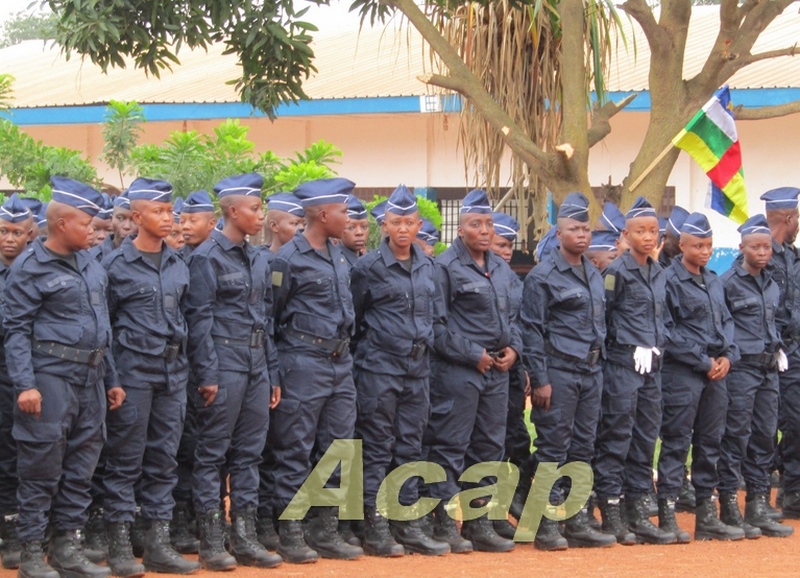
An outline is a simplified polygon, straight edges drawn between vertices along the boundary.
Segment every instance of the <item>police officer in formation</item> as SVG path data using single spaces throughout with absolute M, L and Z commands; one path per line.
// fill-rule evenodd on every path
M 784 516 L 800 518 L 800 444 L 797 440 L 800 361 L 800 263 L 792 244 L 798 231 L 797 188 L 766 192 L 767 217 L 755 216 L 742 226 L 741 256 L 721 279 L 706 269 L 712 247 L 712 232 L 704 215 L 673 212 L 658 263 L 651 256 L 660 235 L 655 210 L 641 196 L 624 217 L 613 204 L 605 206 L 600 233 L 589 229 L 588 198 L 570 193 L 559 209 L 557 226 L 537 248 L 539 262 L 522 285 L 507 263 L 520 225 L 506 215 L 493 213 L 485 191 L 471 190 L 462 203 L 457 240 L 434 261 L 422 249 L 436 240 L 436 229 L 423 231 L 415 196 L 403 185 L 372 211 L 384 237 L 376 250 L 365 254 L 352 227 L 368 217 L 346 178 L 316 180 L 268 200 L 271 248 L 253 248 L 246 238 L 263 230 L 262 178 L 254 173 L 226 178 L 214 187 L 225 223 L 215 231 L 214 203 L 206 191 L 193 192 L 177 210 L 185 246 L 175 251 L 166 242 L 176 225 L 170 184 L 140 177 L 114 204 L 111 234 L 86 253 L 108 199 L 83 183 L 54 176 L 52 201 L 45 210 L 48 235 L 25 247 L 34 230 L 33 213 L 14 195 L 0 209 L 0 283 L 5 284 L 4 301 L 6 412 L 14 411 L 0 463 L 2 562 L 25 578 L 140 576 L 145 570 L 174 573 L 233 569 L 237 564 L 264 567 L 334 558 L 513 550 L 510 525 L 490 521 L 488 496 L 465 503 L 483 514 L 458 526 L 449 501 L 462 489 L 489 484 L 459 481 L 469 465 L 510 459 L 523 471 L 523 494 L 541 463 L 582 462 L 593 466 L 603 534 L 592 528 L 584 508 L 560 526 L 546 517 L 533 542 L 541 550 L 690 541 L 674 518 L 690 443 L 693 455 L 691 480 L 697 495 L 696 539 L 732 539 L 791 535 L 768 501 L 777 424 L 783 432 Z M 365 518 L 357 538 L 343 533 L 335 507 L 316 508 L 307 522 L 279 518 L 335 439 L 362 438 Z M 420 494 L 439 499 L 430 528 L 426 519 L 387 520 L 379 507 L 378 487 L 391 470 L 422 458 L 443 467 L 446 481 L 418 484 L 412 479 L 397 489 L 400 506 L 415 506 Z M 104 443 L 104 427 L 108 431 L 99 478 L 108 543 L 108 568 L 87 560 L 81 538 L 91 500 L 90 481 Z M 508 396 L 523 391 L 529 373 L 537 452 L 514 462 L 505 435 L 519 412 Z M 655 441 L 660 434 L 658 527 L 650 521 L 648 507 Z M 129 529 L 137 513 L 147 528 L 142 565 L 134 558 Z M 199 564 L 183 559 L 170 542 L 187 552 L 198 548 L 188 521 L 192 508 L 199 522 Z M 221 489 L 230 475 L 231 529 L 227 550 Z M 748 489 L 743 517 L 735 499 L 740 473 Z M 571 489 L 562 482 L 550 494 L 554 505 Z M 181 521 L 181 533 L 170 532 L 173 515 Z M 721 517 L 711 495 L 719 490 Z M 326 484 L 339 485 L 338 471 Z

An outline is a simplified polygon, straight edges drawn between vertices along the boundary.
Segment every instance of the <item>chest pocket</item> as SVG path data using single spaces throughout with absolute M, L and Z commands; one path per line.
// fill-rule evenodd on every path
M 242 300 L 248 299 L 250 291 L 250 281 L 247 275 L 242 271 L 238 271 L 220 275 L 217 280 L 218 282 L 218 291 L 221 297 L 228 298 L 234 298 L 238 297 Z
M 332 297 L 333 287 L 333 280 L 331 276 L 320 275 L 318 272 L 316 275 L 312 274 L 310 275 L 298 276 L 298 286 L 302 287 L 304 295 L 323 302 L 327 302 Z
M 649 288 L 639 283 L 635 283 L 627 286 L 625 290 L 627 296 L 633 301 L 639 303 L 648 303 L 652 301 L 652 293 Z
M 466 283 L 459 285 L 457 292 L 457 299 L 464 311 L 485 311 L 488 315 L 494 309 L 493 304 L 493 291 L 489 282 L 486 280 Z
M 687 319 L 707 318 L 709 315 L 709 303 L 708 299 L 694 296 L 688 296 L 683 298 L 681 302 L 682 316 Z
M 760 300 L 756 297 L 750 297 L 734 300 L 731 304 L 731 313 L 738 312 L 749 310 L 754 310 L 759 306 Z
M 377 306 L 388 309 L 393 311 L 406 312 L 410 311 L 410 302 L 408 294 L 400 288 L 388 286 L 381 286 L 372 291 L 373 303 Z

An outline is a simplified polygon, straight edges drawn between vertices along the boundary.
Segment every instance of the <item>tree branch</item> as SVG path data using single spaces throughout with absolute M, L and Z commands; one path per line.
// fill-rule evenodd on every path
M 641 27 L 652 50 L 659 44 L 660 30 L 652 10 L 647 4 L 646 0 L 627 0 L 622 4 L 618 6 L 632 17 Z
M 590 148 L 605 138 L 611 132 L 610 119 L 618 113 L 637 97 L 638 93 L 630 95 L 615 103 L 611 101 L 606 102 L 603 106 L 594 110 L 592 114 L 591 125 L 588 132 L 588 143 Z
M 734 108 L 734 115 L 735 119 L 744 121 L 751 120 L 762 120 L 781 117 L 793 114 L 800 113 L 800 100 L 778 105 L 754 108 L 744 108 L 742 104 Z
M 743 62 L 742 67 L 760 61 L 785 56 L 795 56 L 796 54 L 800 54 L 797 44 L 792 45 L 794 46 L 750 55 L 742 58 Z
M 420 9 L 414 0 L 385 0 L 386 4 L 399 10 L 417 30 L 448 69 L 450 76 L 433 75 L 421 78 L 421 81 L 455 91 L 467 98 L 486 120 L 499 134 L 512 151 L 516 154 L 549 184 L 554 179 L 550 168 L 552 158 L 534 143 L 531 139 L 496 102 L 484 87 L 480 80 L 471 72 L 454 47 L 450 45 L 427 16 Z

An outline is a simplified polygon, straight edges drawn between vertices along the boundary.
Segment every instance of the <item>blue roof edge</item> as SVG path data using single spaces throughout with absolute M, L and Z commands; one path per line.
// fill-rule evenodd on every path
M 421 113 L 421 96 L 395 96 L 312 100 L 291 104 L 280 105 L 276 110 L 277 118 L 313 116 L 408 113 Z M 261 117 L 267 116 L 244 103 L 167 103 L 161 104 L 143 104 L 145 116 L 149 122 Z M 106 109 L 104 104 L 26 108 L 12 108 L 8 113 L 0 113 L 0 117 L 9 118 L 19 126 L 90 124 L 103 122 Z M 750 89 L 732 89 L 732 102 L 747 107 L 762 107 L 782 104 L 800 99 L 800 88 L 754 88 Z M 607 93 L 608 100 L 616 101 L 638 92 L 638 97 L 624 109 L 628 112 L 648 112 L 651 104 L 649 90 Z M 455 96 L 441 97 L 440 112 L 459 112 L 461 108 L 459 99 Z M 591 100 L 596 100 L 594 93 Z

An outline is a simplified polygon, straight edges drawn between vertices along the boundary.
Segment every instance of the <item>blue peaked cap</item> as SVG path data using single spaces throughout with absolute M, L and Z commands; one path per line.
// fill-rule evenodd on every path
M 185 200 L 181 208 L 181 213 L 189 213 L 214 212 L 214 205 L 210 196 L 206 190 L 199 190 L 191 193 Z
M 96 216 L 101 209 L 103 204 L 103 199 L 100 192 L 86 184 L 66 177 L 57 176 L 53 176 L 50 180 L 52 188 L 52 201 L 60 203 L 74 207 L 93 217 Z
M 138 177 L 130 186 L 128 190 L 128 197 L 130 201 L 141 200 L 166 203 L 172 202 L 172 185 L 166 181 L 142 177 Z
M 680 229 L 681 232 L 700 238 L 707 238 L 711 237 L 713 233 L 709 222 L 707 218 L 703 213 L 695 212 L 688 216 Z
M 347 179 L 339 177 L 322 179 L 307 182 L 300 185 L 294 190 L 294 194 L 300 199 L 303 207 L 328 204 L 346 203 L 348 197 L 352 192 L 355 187 L 355 183 Z
M 494 225 L 494 233 L 512 242 L 516 240 L 520 226 L 516 219 L 505 213 L 499 212 L 493 212 L 492 214 Z

